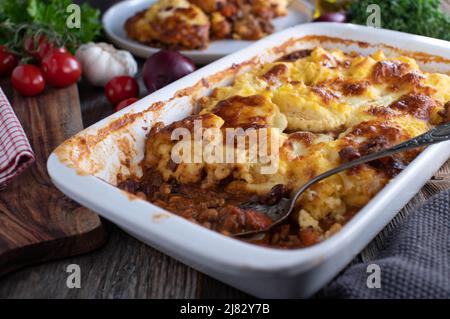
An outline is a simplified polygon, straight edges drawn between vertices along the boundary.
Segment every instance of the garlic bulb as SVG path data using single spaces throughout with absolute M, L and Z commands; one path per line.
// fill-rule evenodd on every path
M 113 46 L 103 42 L 97 43 L 90 42 L 79 47 L 76 53 L 76 57 L 81 64 L 82 64 L 83 74 L 90 83 L 96 86 L 105 86 L 108 81 L 117 76 L 123 75 L 134 76 L 137 72 L 137 63 L 131 54 L 127 51 L 115 49 Z

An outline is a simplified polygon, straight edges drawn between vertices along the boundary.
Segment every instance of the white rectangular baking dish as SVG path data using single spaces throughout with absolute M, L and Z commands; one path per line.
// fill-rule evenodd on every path
M 194 111 L 193 101 L 197 97 L 208 93 L 213 86 L 230 81 L 237 72 L 244 72 L 256 60 L 270 60 L 293 50 L 313 47 L 319 44 L 326 48 L 340 48 L 346 51 L 352 50 L 366 54 L 381 48 L 388 54 L 402 53 L 413 55 L 425 70 L 450 73 L 450 42 L 384 30 L 345 24 L 316 23 L 297 26 L 266 38 L 242 50 L 215 62 L 142 99 L 131 106 L 89 127 L 64 143 L 48 158 L 48 171 L 55 185 L 68 196 L 118 225 L 133 236 L 192 267 L 255 296 L 262 297 L 308 297 L 315 293 L 349 263 L 412 197 L 450 156 L 450 141 L 429 147 L 373 199 L 339 232 L 323 242 L 309 248 L 294 250 L 284 250 L 260 247 L 229 238 L 192 223 L 145 201 L 134 198 L 115 187 L 117 173 L 126 174 L 140 174 L 139 162 L 143 158 L 145 135 L 154 120 L 167 123 L 184 118 Z M 253 62 L 242 63 L 253 58 Z

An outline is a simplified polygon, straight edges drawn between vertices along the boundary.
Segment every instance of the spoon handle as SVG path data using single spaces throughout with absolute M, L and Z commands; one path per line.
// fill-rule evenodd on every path
M 357 159 L 347 162 L 335 168 L 318 175 L 303 185 L 296 193 L 293 197 L 291 203 L 291 209 L 294 206 L 298 198 L 308 187 L 317 182 L 330 176 L 350 168 L 384 157 L 400 152 L 445 141 L 450 140 L 450 122 L 438 126 L 423 134 L 411 139 L 405 141 L 392 147 L 383 150 L 363 156 Z

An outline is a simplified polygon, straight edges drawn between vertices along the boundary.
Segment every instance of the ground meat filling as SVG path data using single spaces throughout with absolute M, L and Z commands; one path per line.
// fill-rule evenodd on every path
M 312 50 L 308 49 L 304 49 L 306 50 L 301 50 L 295 51 L 286 55 L 285 55 L 278 60 L 278 61 L 291 62 L 310 56 L 312 52 Z
M 282 184 L 274 186 L 271 191 L 264 195 L 260 196 L 248 194 L 237 194 L 226 192 L 223 185 L 217 185 L 217 189 L 204 189 L 198 184 L 179 184 L 175 182 L 164 182 L 160 174 L 152 170 L 147 170 L 141 179 L 128 179 L 121 182 L 118 187 L 123 190 L 133 194 L 154 204 L 202 226 L 229 236 L 239 232 L 254 230 L 265 230 L 272 224 L 272 220 L 264 214 L 254 210 L 239 208 L 240 204 L 250 201 L 256 201 L 265 205 L 273 205 L 282 199 L 290 196 L 291 191 Z M 270 247 L 285 248 L 289 249 L 306 247 L 321 241 L 315 230 L 307 228 L 302 230 L 298 227 L 297 214 L 292 214 L 288 220 L 257 237 L 247 238 L 242 237 L 241 239 L 252 243 Z M 321 226 L 327 229 L 336 221 L 330 221 L 328 226 L 324 221 Z
M 447 101 L 444 106 L 444 110 L 440 111 L 439 114 L 443 119 L 443 123 L 450 123 L 450 101 Z
M 250 200 L 257 200 L 257 198 L 244 194 L 234 194 L 224 191 L 220 185 L 215 189 L 203 189 L 197 184 L 179 184 L 175 182 L 166 183 L 158 173 L 150 170 L 148 170 L 142 179 L 138 180 L 129 179 L 122 182 L 117 186 L 121 189 L 134 194 L 153 203 L 158 206 L 173 212 L 187 219 L 210 229 L 229 235 L 246 231 L 267 229 L 271 225 L 272 220 L 262 213 L 249 209 L 243 209 L 237 206 Z M 272 197 L 279 196 L 278 190 Z M 276 199 L 282 197 L 277 197 L 270 202 L 275 203 Z

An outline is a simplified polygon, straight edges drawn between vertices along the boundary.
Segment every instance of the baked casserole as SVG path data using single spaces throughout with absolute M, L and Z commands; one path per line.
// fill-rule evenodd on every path
M 204 12 L 197 6 L 186 0 L 160 0 L 146 10 L 139 12 L 135 15 L 127 20 L 125 24 L 125 29 L 128 36 L 133 39 L 157 47 L 163 46 L 176 49 L 186 48 L 193 49 L 205 48 L 209 40 L 209 33 L 210 23 L 208 18 Z
M 310 179 L 345 162 L 396 144 L 425 132 L 435 125 L 450 120 L 450 77 L 444 74 L 423 72 L 415 60 L 406 56 L 386 57 L 381 50 L 368 56 L 317 47 L 311 50 L 294 51 L 273 62 L 256 65 L 250 71 L 238 75 L 231 84 L 215 88 L 210 95 L 198 101 L 199 113 L 165 126 L 161 123 L 155 124 L 148 135 L 143 165 L 144 173 L 141 178 L 129 178 L 119 183 L 119 187 L 203 226 L 227 235 L 246 230 L 265 229 L 273 222 L 260 212 L 240 208 L 239 204 L 252 199 L 267 204 L 275 203 L 283 197 L 287 197 Z M 371 162 L 332 176 L 310 187 L 298 200 L 295 212 L 288 221 L 275 227 L 259 238 L 245 239 L 253 243 L 282 248 L 296 248 L 310 246 L 323 240 L 335 233 L 397 174 L 416 157 L 420 150 L 401 153 Z M 233 161 L 210 162 L 203 157 L 198 161 L 174 161 L 174 152 L 181 144 L 196 145 L 188 138 L 173 140 L 173 134 L 181 128 L 195 134 L 196 122 L 202 123 L 202 130 L 213 129 L 222 141 L 230 129 L 265 131 L 268 161 L 238 161 L 238 157 L 246 158 L 251 148 L 260 146 L 263 141 L 260 134 L 254 143 L 244 142 L 243 146 L 222 143 L 216 150 L 219 155 L 224 154 L 231 148 L 235 157 Z M 264 171 L 269 162 L 275 169 L 270 172 Z
M 253 40 L 259 39 L 273 32 L 274 28 L 271 22 L 273 18 L 286 15 L 288 0 L 158 0 L 147 9 L 137 13 L 127 20 L 124 27 L 128 37 L 151 46 L 174 49 L 201 49 L 207 47 L 210 40 L 230 38 L 236 39 Z

